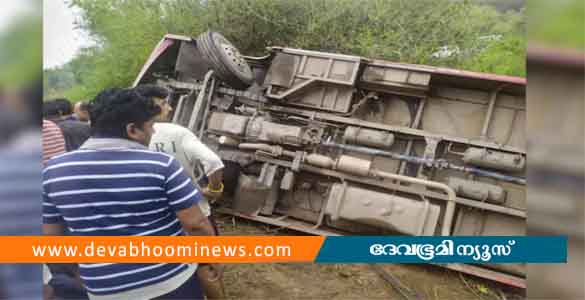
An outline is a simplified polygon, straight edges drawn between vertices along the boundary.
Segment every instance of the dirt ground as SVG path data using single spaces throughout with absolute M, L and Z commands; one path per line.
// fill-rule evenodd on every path
M 372 269 L 371 265 L 361 264 L 327 264 L 282 263 L 278 264 L 238 264 L 226 265 L 224 279 L 227 293 L 230 299 L 397 299 L 406 299 Z M 400 280 L 401 284 L 418 295 L 419 299 L 438 300 L 476 299 L 487 300 L 508 300 L 523 299 L 523 291 L 509 288 L 435 266 L 421 265 L 391 264 L 393 265 L 381 265 L 383 269 L 390 273 Z M 274 227 L 224 215 L 217 215 L 217 222 L 222 235 L 301 235 L 297 232 L 281 230 Z M 410 295 L 409 299 L 418 299 Z

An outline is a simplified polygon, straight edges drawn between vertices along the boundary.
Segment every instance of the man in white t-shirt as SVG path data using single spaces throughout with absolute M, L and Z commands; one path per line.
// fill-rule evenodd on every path
M 154 133 L 151 139 L 149 147 L 152 150 L 166 153 L 175 157 L 191 177 L 194 183 L 198 186 L 195 170 L 201 164 L 209 182 L 207 186 L 201 189 L 205 196 L 199 203 L 200 209 L 209 219 L 217 236 L 219 233 L 216 224 L 211 216 L 211 212 L 208 199 L 218 199 L 223 194 L 223 164 L 220 157 L 199 140 L 190 130 L 180 125 L 168 122 L 172 108 L 167 100 L 169 93 L 165 88 L 153 85 L 142 85 L 135 88 L 138 93 L 146 97 L 153 98 L 161 109 L 161 113 L 155 118 Z M 218 265 L 200 264 L 197 273 L 202 287 L 208 299 L 224 299 L 225 295 L 221 278 L 221 269 Z

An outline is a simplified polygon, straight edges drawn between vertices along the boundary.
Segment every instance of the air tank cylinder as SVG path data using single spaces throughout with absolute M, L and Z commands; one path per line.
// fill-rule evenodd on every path
M 515 154 L 502 152 L 479 148 L 468 148 L 464 153 L 462 159 L 465 163 L 483 167 L 501 170 L 505 171 L 518 172 L 522 171 L 525 167 L 526 161 L 525 157 L 519 154 Z
M 394 135 L 390 133 L 382 131 L 362 128 L 353 126 L 346 127 L 344 134 L 343 139 L 345 143 L 355 144 L 374 147 L 381 148 L 389 148 L 393 145 L 394 141 Z
M 468 198 L 476 200 L 485 201 L 492 203 L 499 204 L 503 204 L 505 200 L 505 190 L 502 188 L 496 185 L 480 182 L 467 180 L 455 177 L 449 177 L 447 183 L 455 192 L 458 195 Z

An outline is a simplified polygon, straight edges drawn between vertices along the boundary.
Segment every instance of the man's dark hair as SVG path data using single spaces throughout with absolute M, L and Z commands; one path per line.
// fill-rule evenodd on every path
M 134 123 L 138 126 L 142 126 L 146 122 L 152 119 L 160 113 L 160 109 L 151 98 L 142 96 L 132 89 L 122 89 L 115 88 L 105 90 L 98 94 L 89 105 L 89 110 L 92 135 L 97 135 L 106 137 L 123 138 L 128 138 L 126 130 L 127 124 Z
M 154 97 L 161 98 L 165 98 L 169 95 L 169 91 L 166 88 L 159 86 L 151 84 L 144 84 L 138 86 L 134 88 L 136 92 L 145 97 L 151 98 Z
M 59 117 L 59 107 L 58 103 L 53 100 L 48 100 L 43 103 L 43 117 L 47 119 L 51 119 L 57 117 Z
M 54 100 L 57 102 L 58 107 L 61 114 L 62 115 L 71 115 L 73 112 L 73 107 L 72 103 L 68 100 L 64 98 L 59 98 Z
M 73 112 L 73 107 L 71 103 L 66 99 L 62 98 L 57 98 L 59 99 L 54 99 L 43 102 L 43 117 L 50 119 L 63 116 L 71 115 Z

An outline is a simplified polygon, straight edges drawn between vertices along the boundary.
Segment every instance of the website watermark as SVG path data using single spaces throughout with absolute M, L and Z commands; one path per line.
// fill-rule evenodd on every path
M 149 245 L 144 242 L 135 243 L 131 241 L 126 244 L 118 245 L 102 245 L 93 241 L 82 247 L 75 245 L 32 245 L 32 253 L 34 257 L 152 257 L 156 258 L 173 257 L 292 257 L 292 247 L 288 245 L 258 245 L 251 248 L 244 245 L 202 245 L 196 242 L 191 245 Z

